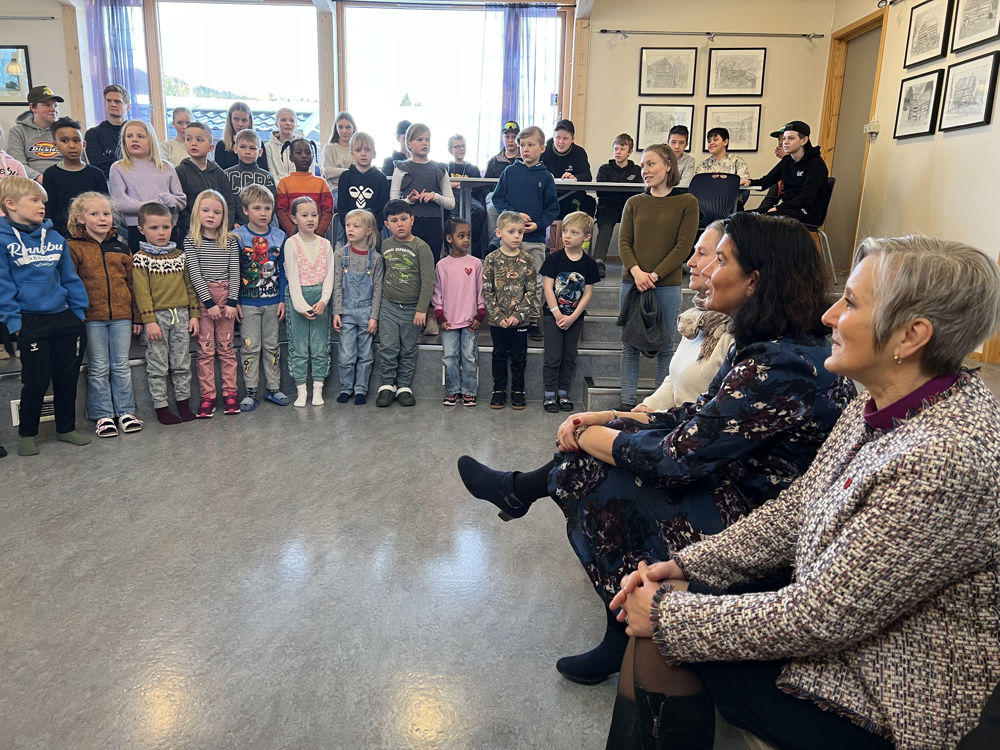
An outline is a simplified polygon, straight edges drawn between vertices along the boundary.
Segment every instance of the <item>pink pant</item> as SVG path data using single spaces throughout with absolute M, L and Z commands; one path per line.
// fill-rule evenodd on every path
M 222 317 L 214 321 L 210 316 L 204 303 L 200 303 L 200 326 L 198 338 L 198 375 L 201 398 L 214 400 L 216 396 L 216 388 L 214 358 L 218 356 L 222 379 L 222 389 L 224 395 L 237 393 L 237 364 L 234 347 L 234 330 L 235 318 Z M 220 311 L 225 308 L 228 297 L 229 285 L 227 281 L 214 281 L 208 283 L 210 293 Z

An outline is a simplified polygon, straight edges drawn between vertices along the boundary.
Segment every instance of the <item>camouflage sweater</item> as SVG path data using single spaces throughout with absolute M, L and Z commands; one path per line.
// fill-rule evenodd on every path
M 537 273 L 531 256 L 522 249 L 517 256 L 506 256 L 501 249 L 497 249 L 489 254 L 484 261 L 483 294 L 489 321 L 493 325 L 498 325 L 500 321 L 512 315 L 522 324 L 539 316 L 539 305 L 536 284 Z

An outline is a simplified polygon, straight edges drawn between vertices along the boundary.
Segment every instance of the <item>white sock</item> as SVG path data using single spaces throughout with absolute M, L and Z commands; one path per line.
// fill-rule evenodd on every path
M 323 382 L 314 382 L 313 386 L 312 405 L 317 406 L 324 404 L 322 393 L 323 386 Z
M 296 407 L 305 407 L 307 400 L 307 386 L 303 384 L 296 385 L 297 392 L 297 396 L 293 404 Z

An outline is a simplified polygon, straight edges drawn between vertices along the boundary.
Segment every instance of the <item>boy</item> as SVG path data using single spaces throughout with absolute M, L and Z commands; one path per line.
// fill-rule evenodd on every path
M 82 161 L 82 157 L 86 144 L 81 135 L 81 125 L 67 116 L 55 121 L 51 129 L 56 147 L 62 157 L 61 162 L 52 166 L 47 171 L 45 186 L 48 197 L 46 204 L 46 214 L 53 222 L 54 229 L 68 238 L 66 223 L 70 205 L 75 198 L 84 192 L 93 191 L 107 195 L 109 193 L 108 184 L 104 174 L 101 170 Z
M 737 174 L 743 180 L 749 180 L 750 176 L 747 164 L 739 155 L 730 155 L 727 151 L 730 138 L 728 129 L 721 127 L 716 127 L 709 130 L 707 134 L 707 149 L 710 155 L 695 170 L 696 174 L 709 173 L 728 173 Z
M 544 385 L 543 409 L 547 412 L 572 411 L 574 406 L 567 396 L 575 372 L 578 342 L 583 325 L 583 316 L 593 294 L 594 286 L 600 279 L 596 262 L 583 252 L 583 246 L 592 236 L 594 220 L 584 212 L 573 212 L 565 217 L 562 224 L 563 249 L 549 256 L 541 268 L 546 306 L 543 315 L 545 330 L 543 381 Z
M 536 269 L 541 267 L 546 255 L 546 231 L 559 214 L 559 205 L 554 180 L 548 169 L 539 161 L 545 150 L 543 130 L 535 126 L 530 126 L 519 132 L 517 140 L 522 160 L 516 161 L 503 171 L 494 191 L 493 201 L 498 212 L 512 211 L 521 215 L 524 220 L 524 237 L 519 246 L 532 257 Z M 543 338 L 537 317 L 528 321 L 530 337 L 535 341 Z M 540 309 L 541 291 L 540 279 L 536 273 L 535 278 L 537 284 L 534 310 Z
M 121 129 L 126 121 L 130 105 L 130 97 L 127 89 L 117 84 L 111 84 L 102 89 L 107 118 L 98 125 L 86 131 L 86 153 L 88 161 L 91 165 L 101 170 L 107 180 L 109 176 L 111 165 L 121 157 Z
M 51 126 L 59 117 L 59 103 L 63 103 L 64 99 L 53 92 L 48 86 L 40 85 L 30 89 L 27 99 L 30 109 L 18 116 L 8 135 L 7 144 L 7 151 L 24 166 L 28 177 L 42 184 L 45 170 L 57 161 L 59 154 L 52 141 Z
M 484 262 L 483 283 L 483 295 L 490 322 L 490 331 L 493 344 L 492 371 L 494 383 L 490 409 L 503 409 L 507 401 L 508 361 L 510 365 L 511 405 L 514 410 L 523 410 L 526 405 L 524 386 L 527 346 L 527 322 L 538 317 L 537 275 L 532 257 L 523 249 L 522 244 L 528 222 L 523 215 L 505 210 L 498 218 L 496 233 L 501 242 L 500 248 L 490 253 Z
M 75 430 L 76 393 L 86 336 L 83 320 L 89 305 L 88 296 L 63 239 L 45 219 L 45 191 L 38 183 L 25 177 L 11 176 L 0 181 L 0 268 L 0 321 L 14 334 L 20 332 L 19 347 L 21 354 L 21 393 L 18 453 L 23 456 L 38 455 L 36 440 L 44 396 L 52 380 L 57 439 L 78 446 L 89 444 L 91 439 Z
M 383 224 L 383 210 L 389 199 L 389 188 L 388 181 L 382 173 L 371 167 L 375 153 L 373 137 L 363 132 L 355 132 L 348 143 L 352 158 L 352 164 L 349 169 L 341 174 L 339 178 L 336 210 L 337 220 L 343 230 L 346 215 L 352 210 L 359 209 L 367 210 L 374 215 L 377 227 Z
M 170 210 L 162 204 L 151 202 L 141 205 L 138 214 L 138 230 L 145 240 L 133 257 L 133 292 L 136 306 L 144 325 L 147 342 L 146 368 L 148 385 L 158 420 L 162 425 L 173 425 L 194 420 L 196 416 L 189 406 L 191 375 L 190 338 L 199 335 L 199 303 L 188 275 L 185 253 L 169 240 L 173 226 Z M 179 417 L 169 410 L 166 377 L 170 372 Z
M 391 178 L 395 168 L 394 161 L 403 161 L 409 158 L 409 154 L 406 144 L 406 134 L 411 125 L 410 120 L 402 120 L 397 124 L 396 133 L 396 139 L 400 150 L 392 152 L 392 155 L 385 159 L 381 170 L 383 175 Z
M 285 318 L 285 294 L 286 286 L 281 249 L 286 234 L 272 224 L 274 195 L 263 184 L 250 184 L 239 192 L 241 210 L 248 220 L 234 231 L 241 244 L 240 263 L 241 273 L 237 319 L 241 321 L 242 349 L 245 395 L 239 406 L 242 412 L 251 412 L 259 405 L 258 394 L 259 375 L 262 350 L 266 387 L 264 399 L 285 407 L 290 400 L 280 389 L 279 346 L 279 322 Z M 236 139 L 236 148 L 241 164 L 226 171 L 238 170 L 240 166 L 253 165 L 254 170 L 261 171 L 254 163 L 256 158 L 241 146 L 249 141 Z M 270 180 L 271 174 L 264 172 Z
M 564 119 L 558 121 L 555 126 L 553 136 L 546 145 L 541 160 L 555 179 L 574 181 L 592 181 L 592 175 L 587 152 L 580 146 L 575 144 L 575 127 L 571 120 Z M 549 248 L 553 252 L 561 248 L 561 219 L 570 212 L 581 210 L 593 215 L 596 207 L 594 200 L 583 191 L 572 191 L 562 195 L 559 201 L 559 215 L 548 231 Z
M 689 129 L 684 125 L 676 125 L 669 130 L 667 144 L 676 157 L 680 179 L 677 187 L 688 188 L 695 171 L 695 162 L 694 157 L 686 152 L 689 139 Z
M 622 192 L 598 191 L 597 222 L 598 231 L 596 244 L 593 248 L 593 254 L 601 279 L 607 274 L 605 264 L 614 227 L 620 222 L 625 203 L 632 193 Z M 629 159 L 635 143 L 629 134 L 621 133 L 613 140 L 613 158 L 599 168 L 596 182 L 622 182 L 634 184 L 642 184 L 641 169 Z
M 385 207 L 385 224 L 392 235 L 383 242 L 381 251 L 385 267 L 381 306 L 378 319 L 380 385 L 376 401 L 376 407 L 389 407 L 395 398 L 403 407 L 413 406 L 415 402 L 411 387 L 415 366 L 418 332 L 426 323 L 426 313 L 432 296 L 434 281 L 434 258 L 427 243 L 412 234 L 414 219 L 410 206 L 405 200 L 390 200 Z
M 741 181 L 741 185 L 750 185 L 769 188 L 781 182 L 780 201 L 766 209 L 767 213 L 791 217 L 808 224 L 817 224 L 829 202 L 828 169 L 821 155 L 820 148 L 810 142 L 810 126 L 803 121 L 793 121 L 785 124 L 782 139 L 783 157 L 767 175 L 758 179 Z
M 459 218 L 451 218 L 447 223 L 445 233 L 450 252 L 437 266 L 432 304 L 440 327 L 445 371 L 445 393 L 443 405 L 452 407 L 460 402 L 467 407 L 475 407 L 478 388 L 478 330 L 485 316 L 485 303 L 483 295 L 483 264 L 478 258 L 469 256 L 472 241 L 470 224 Z
M 266 170 L 259 167 L 256 162 L 261 150 L 261 141 L 257 132 L 251 129 L 244 129 L 234 137 L 234 149 L 238 158 L 237 164 L 224 171 L 229 181 L 230 192 L 235 200 L 235 226 L 247 225 L 248 219 L 243 202 L 240 196 L 243 189 L 251 185 L 259 185 L 269 190 L 272 197 L 272 212 L 274 199 L 276 198 L 276 187 L 272 175 Z
M 520 129 L 517 121 L 509 120 L 503 123 L 501 132 L 503 147 L 498 154 L 489 159 L 485 172 L 483 177 L 498 179 L 506 167 L 513 163 L 519 155 L 519 150 L 517 139 Z M 488 237 L 493 237 L 499 212 L 493 203 L 493 192 L 487 188 L 483 188 L 483 198 L 487 211 L 487 223 L 486 232 Z
M 178 216 L 178 238 L 180 242 L 187 234 L 190 222 L 190 214 L 198 194 L 207 189 L 216 190 L 226 199 L 229 219 L 229 229 L 233 228 L 236 213 L 235 202 L 230 181 L 222 168 L 208 158 L 213 148 L 213 138 L 210 130 L 205 124 L 198 122 L 188 123 L 185 133 L 185 145 L 188 155 L 176 168 L 176 172 L 187 199 L 185 207 Z

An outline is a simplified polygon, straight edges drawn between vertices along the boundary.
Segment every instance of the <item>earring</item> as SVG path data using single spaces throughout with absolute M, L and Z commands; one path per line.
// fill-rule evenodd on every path
M 903 361 L 903 359 L 897 354 L 899 353 L 894 353 L 893 358 L 896 365 L 902 365 Z

